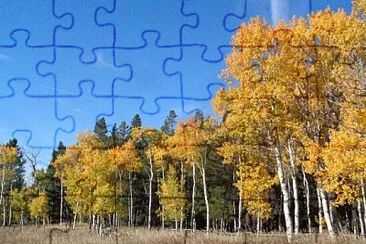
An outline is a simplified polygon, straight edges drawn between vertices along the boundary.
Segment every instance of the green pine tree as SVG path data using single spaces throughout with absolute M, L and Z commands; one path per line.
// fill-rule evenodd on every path
M 176 120 L 177 115 L 174 110 L 170 110 L 168 115 L 164 121 L 164 122 L 161 128 L 161 131 L 166 134 L 171 136 L 172 134 L 173 136 L 174 132 L 177 123 Z

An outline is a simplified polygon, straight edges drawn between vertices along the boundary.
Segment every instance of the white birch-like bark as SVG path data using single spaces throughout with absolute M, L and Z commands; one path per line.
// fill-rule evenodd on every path
M 352 204 L 352 221 L 353 233 L 355 237 L 357 236 L 357 232 L 358 228 L 357 223 L 357 216 L 356 209 L 354 204 Z
M 75 230 L 77 216 L 77 212 L 74 213 L 73 224 L 72 229 Z
M 5 167 L 6 166 L 2 165 L 2 174 L 1 187 L 0 204 L 3 204 L 4 198 L 4 192 L 5 176 Z
M 364 216 L 364 222 L 365 224 L 366 225 L 366 197 L 364 183 L 363 178 L 361 181 L 361 187 L 362 197 L 363 207 L 364 213 L 363 218 Z M 365 225 L 365 228 L 366 228 L 366 226 Z
M 153 170 L 153 166 L 151 152 L 150 150 L 149 164 L 150 168 L 149 189 L 149 194 L 148 217 L 148 229 L 151 229 L 151 220 L 152 202 L 152 183 L 154 175 Z
M 181 161 L 181 166 L 180 164 L 181 170 L 180 186 L 180 189 L 182 193 L 184 189 L 184 168 L 183 161 Z M 181 210 L 180 226 L 180 230 L 184 229 L 183 228 L 183 222 L 184 218 L 183 211 L 183 207 L 181 207 L 180 212 Z
M 276 156 L 277 172 L 279 177 L 282 195 L 283 195 L 283 207 L 285 220 L 286 228 L 287 239 L 291 244 L 292 240 L 292 234 L 293 230 L 292 225 L 292 221 L 289 206 L 289 193 L 286 182 L 283 167 L 282 156 L 280 146 L 278 142 L 274 143 L 275 158 Z
M 232 201 L 233 209 L 233 213 L 235 217 L 234 218 L 234 232 L 238 231 L 237 230 L 237 226 L 236 213 L 236 205 L 234 200 Z
M 9 212 L 8 225 L 10 228 L 12 221 L 12 209 L 10 205 L 9 208 Z
M 205 170 L 206 156 L 206 150 L 205 153 L 204 160 L 202 160 L 200 172 L 202 177 L 203 183 L 204 197 L 206 208 L 206 232 L 209 232 L 210 224 L 210 213 L 208 197 L 207 189 L 206 178 Z
M 294 205 L 294 232 L 295 234 L 299 234 L 300 225 L 299 212 L 298 192 L 298 188 L 296 178 L 296 168 L 295 164 L 296 156 L 291 140 L 289 140 L 288 143 L 288 149 L 290 161 L 291 173 L 292 185 L 293 189 Z
M 235 216 L 233 221 L 234 223 L 233 222 L 234 226 L 234 232 L 238 231 L 237 230 L 237 226 L 236 213 L 236 207 L 235 200 L 232 201 L 233 211 L 233 216 Z M 232 178 L 234 184 L 236 182 L 235 171 L 233 172 L 233 176 Z
M 9 228 L 11 226 L 12 218 L 12 209 L 11 204 L 9 204 L 9 211 L 8 224 Z M 10 193 L 12 190 L 12 183 L 10 186 Z M 10 203 L 10 199 L 9 198 L 9 203 Z
M 358 200 L 357 202 L 358 212 L 360 227 L 360 232 L 361 236 L 364 236 L 365 233 L 364 222 L 362 213 L 361 200 Z
M 333 238 L 333 241 L 336 237 L 332 222 L 331 221 L 328 205 L 328 200 L 327 202 L 326 196 L 322 188 L 320 187 L 319 186 L 319 190 L 322 203 L 324 216 L 325 221 L 327 226 L 328 232 L 332 240 Z
M 77 212 L 74 213 L 73 224 L 72 229 L 75 230 L 77 216 Z M 76 210 L 78 208 L 79 204 L 79 202 L 77 202 L 76 205 Z M 94 219 L 93 220 L 94 222 Z
M 96 223 L 95 218 L 96 218 L 94 214 L 92 214 L 91 227 L 93 229 L 95 229 Z
M 192 166 L 192 178 L 193 182 L 192 191 L 192 201 L 191 218 L 191 226 L 194 231 L 195 229 L 195 195 L 196 185 L 195 168 L 195 164 L 193 161 Z
M 240 172 L 240 186 L 239 195 L 238 212 L 238 216 L 237 231 L 240 232 L 242 227 L 242 220 L 241 222 L 242 216 L 242 201 L 243 203 L 242 195 L 243 183 L 242 178 L 242 174 L 241 170 L 242 172 L 241 166 L 239 170 Z
M 323 216 L 322 214 L 323 210 L 321 209 L 323 209 L 322 204 L 320 193 L 319 187 L 317 187 L 317 191 L 318 205 L 318 211 L 319 227 L 319 232 L 320 234 L 323 233 L 323 228 L 322 224 L 323 220 Z
M 312 231 L 311 224 L 312 226 L 310 215 L 310 194 L 309 185 L 304 168 L 302 167 L 303 178 L 303 182 L 305 190 L 306 204 L 307 216 L 308 228 L 308 232 L 311 233 Z
M 242 227 L 242 221 L 241 223 L 242 215 L 241 217 L 242 213 L 242 191 L 243 187 L 242 170 L 241 166 L 242 162 L 240 156 L 239 158 L 239 166 L 240 184 L 239 195 L 238 212 L 238 222 L 237 231 L 240 232 Z
M 164 230 L 165 226 L 165 219 L 164 215 L 165 209 L 163 205 L 162 207 L 162 227 Z M 162 168 L 162 179 L 164 183 L 165 180 L 165 173 L 163 165 L 161 168 Z M 160 188 L 159 186 L 158 189 Z
M 241 230 L 241 221 L 242 215 L 241 217 L 242 211 L 242 196 L 241 191 L 239 196 L 238 211 L 238 216 L 237 227 L 237 231 L 240 232 Z
M 21 226 L 23 229 L 24 223 L 24 211 L 22 208 L 21 213 L 20 220 Z

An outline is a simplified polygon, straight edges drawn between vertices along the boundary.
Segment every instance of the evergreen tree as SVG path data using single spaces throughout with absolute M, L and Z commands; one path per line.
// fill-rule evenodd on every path
M 56 171 L 55 167 L 53 166 L 53 162 L 60 156 L 65 154 L 66 148 L 62 142 L 59 142 L 58 148 L 52 152 L 52 158 L 50 163 L 46 170 L 41 169 L 37 172 L 36 176 L 36 181 L 40 191 L 45 193 L 47 197 L 48 201 L 47 200 L 48 208 L 48 214 L 51 223 L 58 223 L 60 216 L 61 187 L 61 183 L 59 179 L 54 176 Z M 67 204 L 64 204 L 64 208 L 63 212 L 68 212 Z
M 122 143 L 126 142 L 130 134 L 131 130 L 132 129 L 128 126 L 126 121 L 122 121 L 118 129 L 118 139 L 121 140 Z
M 197 110 L 195 113 L 194 118 L 195 121 L 199 122 L 203 122 L 204 118 L 203 112 L 201 110 Z
M 114 147 L 120 144 L 118 138 L 119 140 L 118 135 L 118 129 L 116 125 L 117 124 L 114 124 L 111 131 L 110 132 L 110 144 L 109 146 L 113 148 Z
M 94 129 L 94 133 L 97 139 L 101 142 L 106 146 L 108 145 L 108 140 L 109 138 L 107 134 L 108 134 L 108 131 L 106 123 L 104 116 L 103 118 L 100 118 L 96 123 Z
M 138 128 L 142 126 L 142 122 L 140 117 L 139 114 L 134 114 L 136 115 L 132 118 L 131 125 L 132 128 Z
M 174 134 L 174 131 L 177 123 L 176 120 L 177 115 L 176 114 L 174 110 L 170 110 L 168 115 L 164 121 L 164 122 L 161 128 L 161 131 L 166 134 L 171 136 L 172 135 Z

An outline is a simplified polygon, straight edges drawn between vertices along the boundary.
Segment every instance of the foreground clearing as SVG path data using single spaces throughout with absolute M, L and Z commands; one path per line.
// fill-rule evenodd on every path
M 77 228 L 76 230 L 58 229 L 53 231 L 52 238 L 50 236 L 51 227 L 44 228 L 28 227 L 21 228 L 19 227 L 13 227 L 9 228 L 0 228 L 0 243 L 7 243 L 12 244 L 21 243 L 27 244 L 48 243 L 59 244 L 63 243 L 72 244 L 84 244 L 104 243 L 108 244 L 125 243 L 132 244 L 143 243 L 156 244 L 185 243 L 239 243 L 287 243 L 285 234 L 280 233 L 264 234 L 258 235 L 250 233 L 239 233 L 241 234 L 214 232 L 207 234 L 203 232 L 160 230 L 149 230 L 141 228 L 124 228 L 118 229 L 117 235 L 113 232 L 105 233 L 101 236 L 94 231 L 90 231 L 84 228 Z M 329 243 L 330 240 L 327 234 L 319 235 L 301 234 L 294 237 L 293 243 Z M 356 238 L 351 235 L 341 235 L 337 237 L 337 243 L 345 243 L 349 244 L 358 243 L 366 243 L 365 239 Z

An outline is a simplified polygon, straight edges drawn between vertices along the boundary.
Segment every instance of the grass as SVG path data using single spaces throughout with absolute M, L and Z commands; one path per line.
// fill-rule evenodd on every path
M 72 244 L 93 244 L 100 243 L 113 244 L 117 243 L 117 238 L 119 244 L 123 243 L 134 244 L 140 243 L 163 244 L 184 243 L 185 235 L 184 231 L 158 230 L 149 230 L 142 228 L 119 228 L 117 235 L 113 234 L 100 236 L 94 231 L 89 231 L 88 229 L 80 227 L 75 230 L 70 230 L 66 233 L 57 230 L 53 232 L 52 244 L 59 244 L 63 243 Z M 250 233 L 239 233 L 241 234 L 216 232 L 207 234 L 204 232 L 195 231 L 197 232 L 186 231 L 186 243 L 227 243 L 231 244 L 254 243 L 287 243 L 285 233 L 274 233 L 258 235 Z M 38 228 L 31 226 L 22 228 L 18 227 L 4 228 L 0 228 L 0 243 L 18 244 L 19 243 L 26 244 L 49 243 L 50 230 L 57 226 L 42 228 Z M 317 243 L 329 243 L 330 241 L 327 234 L 317 235 L 301 234 L 294 237 L 293 243 L 306 243 L 310 244 Z M 336 243 L 348 244 L 359 243 L 366 243 L 365 239 L 356 238 L 351 235 L 339 235 L 337 239 Z

